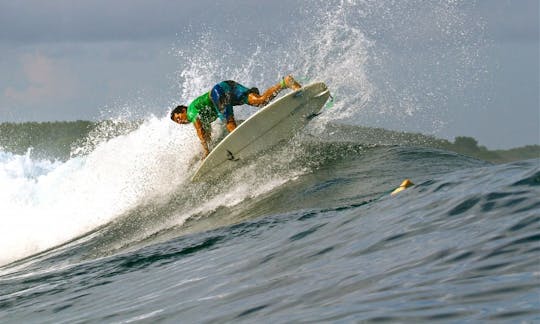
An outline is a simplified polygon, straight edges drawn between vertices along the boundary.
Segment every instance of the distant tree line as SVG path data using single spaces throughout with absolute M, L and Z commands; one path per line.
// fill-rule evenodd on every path
M 503 163 L 512 161 L 529 159 L 540 158 L 540 145 L 529 145 L 517 148 L 506 150 L 489 150 L 484 146 L 480 146 L 475 138 L 459 136 L 455 138 L 453 143 L 448 142 L 443 145 L 443 148 L 452 151 L 462 154 L 497 163 Z
M 55 159 L 64 160 L 69 159 L 73 148 L 77 146 L 88 145 L 88 139 L 92 134 L 101 139 L 109 138 L 123 134 L 136 128 L 140 121 L 118 122 L 109 120 L 97 122 L 78 120 L 75 121 L 35 122 L 13 123 L 0 123 L 0 149 L 12 153 L 22 155 L 26 153 L 31 147 L 31 156 L 35 158 Z
M 40 158 L 57 159 L 65 160 L 69 158 L 72 144 L 78 140 L 87 136 L 95 123 L 88 121 L 77 120 L 79 121 L 51 122 L 35 122 L 13 123 L 0 123 L 0 147 L 2 150 L 17 154 L 25 154 L 32 147 L 32 156 Z
M 0 149 L 17 154 L 24 154 L 32 147 L 32 157 L 66 160 L 70 157 L 73 147 L 92 144 L 96 141 L 88 141 L 89 136 L 101 140 L 124 134 L 136 128 L 142 121 L 121 122 L 109 121 L 94 122 L 79 120 L 78 121 L 48 122 L 0 123 Z M 540 158 L 540 145 L 532 145 L 506 150 L 489 150 L 484 146 L 479 145 L 476 139 L 469 137 L 459 136 L 455 138 L 454 142 L 417 133 L 410 133 L 393 131 L 382 129 L 348 125 L 328 124 L 329 132 L 341 134 L 336 137 L 367 144 L 382 144 L 420 146 L 442 149 L 470 156 L 476 158 L 496 163 L 503 163 L 512 161 L 536 158 Z
M 430 135 L 426 135 L 418 133 L 411 133 L 398 131 L 394 131 L 378 128 L 338 124 L 333 123 L 327 125 L 329 131 L 333 136 L 344 140 L 348 140 L 368 144 L 395 145 L 402 145 L 428 147 L 450 151 L 495 163 L 503 163 L 520 160 L 540 158 L 540 145 L 529 145 L 517 148 L 506 150 L 489 150 L 484 146 L 479 145 L 475 138 L 462 136 L 455 137 L 454 142 L 444 139 L 440 139 Z

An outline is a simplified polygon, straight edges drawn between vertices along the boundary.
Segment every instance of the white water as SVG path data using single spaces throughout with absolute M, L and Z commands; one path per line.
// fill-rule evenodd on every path
M 16 155 L 0 151 L 0 265 L 8 263 L 59 245 L 93 230 L 118 218 L 143 205 L 167 203 L 176 192 L 188 189 L 194 163 L 198 163 L 202 150 L 192 127 L 180 127 L 170 121 L 169 117 L 159 118 L 152 117 L 134 131 L 97 144 L 88 155 L 74 157 L 65 162 L 30 159 L 30 151 L 25 155 Z M 253 185 L 258 182 L 254 177 L 255 172 L 248 168 L 248 173 L 242 176 L 243 182 L 229 185 L 224 192 L 188 208 L 180 203 L 176 212 L 163 224 L 154 224 L 150 229 L 140 228 L 142 235 L 148 235 L 165 227 L 176 226 L 195 214 L 214 210 L 220 206 L 233 206 L 248 198 L 252 198 L 269 191 L 287 181 L 288 177 L 273 177 L 254 190 Z
M 109 222 L 123 213 L 147 201 L 168 195 L 186 180 L 187 176 L 181 166 L 200 153 L 196 148 L 195 138 L 187 131 L 180 131 L 164 119 L 151 118 L 132 133 L 114 138 L 98 145 L 89 155 L 73 158 L 65 162 L 35 161 L 30 159 L 28 154 L 24 156 L 0 153 L 0 204 L 1 208 L 0 227 L 0 265 L 60 244 Z

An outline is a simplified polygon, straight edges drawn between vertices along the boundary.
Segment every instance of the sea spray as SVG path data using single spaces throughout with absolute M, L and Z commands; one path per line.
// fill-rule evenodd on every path
M 305 74 L 311 79 L 322 79 L 328 84 L 335 98 L 335 106 L 318 119 L 323 125 L 332 120 L 337 120 L 345 123 L 434 134 L 442 131 L 452 119 L 452 105 L 458 102 L 466 105 L 479 104 L 483 99 L 480 95 L 474 102 L 466 100 L 464 93 L 478 88 L 486 76 L 486 64 L 482 55 L 490 43 L 486 38 L 482 18 L 473 16 L 475 1 L 404 1 L 338 0 L 309 2 L 299 14 L 296 43 L 288 57 L 295 59 L 295 69 L 299 75 Z
M 64 161 L 39 160 L 31 158 L 29 151 L 25 156 L 2 152 L 0 164 L 2 217 L 0 223 L 0 265 L 46 250 L 93 231 L 103 225 L 118 222 L 120 225 L 109 225 L 111 232 L 106 227 L 100 235 L 112 238 L 101 242 L 112 242 L 100 246 L 97 255 L 104 255 L 168 228 L 182 225 L 188 218 L 213 211 L 221 207 L 231 207 L 245 200 L 265 193 L 289 180 L 291 172 L 278 176 L 270 168 L 265 172 L 255 171 L 252 166 L 219 184 L 191 184 L 189 180 L 202 155 L 202 150 L 192 125 L 176 125 L 167 117 L 159 118 L 151 117 L 132 130 L 125 130 L 125 123 L 105 123 L 90 132 L 90 136 L 80 142 L 81 146 L 73 150 L 72 157 Z M 285 160 L 287 154 L 283 153 L 263 162 L 267 167 Z M 215 134 L 219 133 L 219 125 L 215 125 Z
M 166 197 L 188 178 L 183 168 L 198 152 L 195 139 L 187 130 L 176 129 L 165 119 L 152 118 L 145 122 L 135 131 L 100 143 L 87 155 L 74 157 L 64 162 L 35 161 L 26 157 L 3 153 L 1 162 L 2 182 L 0 197 L 2 204 L 2 216 L 0 220 L 0 263 L 6 263 L 57 245 L 109 222 L 123 213 L 149 200 Z

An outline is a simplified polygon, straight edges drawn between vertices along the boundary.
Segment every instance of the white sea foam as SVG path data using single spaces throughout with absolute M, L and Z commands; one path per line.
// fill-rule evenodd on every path
M 38 252 L 62 243 L 108 222 L 125 212 L 149 200 L 169 195 L 187 179 L 184 166 L 199 154 L 196 138 L 187 128 L 177 128 L 167 119 L 151 118 L 141 125 L 137 130 L 101 143 L 88 155 L 76 157 L 64 162 L 54 162 L 43 160 L 32 160 L 28 154 L 23 156 L 0 152 L 0 204 L 1 208 L 0 227 L 0 265 Z

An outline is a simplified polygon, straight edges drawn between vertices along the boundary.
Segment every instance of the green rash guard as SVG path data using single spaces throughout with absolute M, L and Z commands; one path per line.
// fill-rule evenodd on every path
M 198 116 L 203 124 L 208 125 L 212 122 L 218 117 L 212 101 L 208 91 L 191 102 L 187 109 L 187 117 L 188 121 L 193 123 Z

